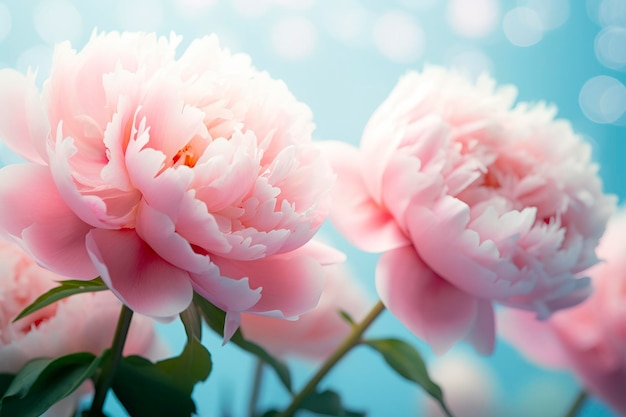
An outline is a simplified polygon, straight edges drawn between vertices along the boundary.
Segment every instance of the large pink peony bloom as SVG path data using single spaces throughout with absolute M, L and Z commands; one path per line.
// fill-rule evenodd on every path
M 40 295 L 56 285 L 54 281 L 64 278 L 38 266 L 18 247 L 13 243 L 0 241 L 0 373 L 16 373 L 31 359 L 42 357 L 57 357 L 76 352 L 89 352 L 100 355 L 111 343 L 122 303 L 110 292 L 89 293 L 72 296 L 34 313 L 14 323 L 14 318 Z M 157 360 L 166 353 L 164 345 L 157 337 L 153 327 L 153 321 L 145 316 L 136 315 L 131 325 L 124 351 L 125 356 L 135 354 Z M 56 404 L 44 416 L 49 417 L 56 416 L 65 417 L 73 413 L 81 396 L 91 390 L 90 384 L 86 383 L 78 391 Z
M 626 398 L 624 394 L 626 382 L 626 211 L 622 210 L 609 222 L 607 230 L 598 247 L 598 255 L 605 261 L 586 271 L 591 277 L 595 292 L 582 304 L 573 308 L 559 312 L 546 322 L 538 322 L 531 316 L 522 312 L 506 310 L 499 314 L 498 323 L 504 337 L 516 346 L 524 354 L 533 360 L 546 366 L 572 370 L 593 395 L 596 395 L 622 415 L 626 415 Z
M 294 356 L 314 360 L 322 360 L 331 354 L 351 331 L 351 326 L 339 315 L 340 310 L 347 313 L 357 322 L 364 318 L 370 307 L 363 289 L 356 282 L 342 264 L 325 266 L 326 276 L 326 283 L 318 304 L 314 309 L 302 315 L 295 321 L 289 321 L 278 318 L 247 314 L 242 314 L 241 329 L 246 338 L 262 346 L 272 354 L 279 357 Z
M 326 217 L 333 172 L 311 142 L 312 123 L 309 108 L 295 100 L 284 84 L 252 68 L 246 55 L 233 55 L 220 48 L 214 36 L 193 41 L 179 59 L 175 59 L 176 37 L 168 39 L 140 33 L 95 34 L 79 53 L 66 42 L 55 49 L 51 74 L 39 94 L 31 75 L 24 76 L 12 70 L 0 70 L 0 138 L 31 163 L 6 167 L 0 171 L 0 225 L 46 268 L 75 279 L 91 279 L 100 275 L 113 292 L 133 310 L 155 317 L 171 317 L 188 307 L 194 290 L 228 313 L 227 334 L 235 331 L 240 311 L 292 318 L 316 305 L 324 281 L 320 263 L 333 258 L 334 254 L 322 247 L 306 245 Z
M 535 313 L 544 319 L 554 311 L 577 304 L 589 294 L 589 280 L 574 276 L 596 262 L 594 250 L 614 205 L 614 199 L 602 194 L 596 166 L 590 162 L 590 147 L 573 133 L 568 122 L 554 119 L 555 109 L 544 105 L 513 104 L 516 95 L 513 87 L 495 88 L 493 80 L 482 76 L 474 85 L 458 74 L 435 67 L 427 67 L 421 74 L 410 73 L 402 78 L 389 97 L 376 111 L 366 126 L 359 149 L 343 143 L 329 143 L 324 146 L 339 176 L 334 196 L 336 207 L 330 216 L 335 225 L 352 243 L 365 250 L 383 253 L 377 268 L 377 289 L 385 305 L 413 332 L 431 344 L 437 352 L 444 351 L 461 338 L 467 339 L 479 352 L 490 353 L 494 344 L 493 301 Z

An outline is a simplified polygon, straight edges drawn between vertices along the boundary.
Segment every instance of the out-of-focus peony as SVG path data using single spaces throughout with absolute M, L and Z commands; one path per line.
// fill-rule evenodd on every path
M 464 352 L 452 352 L 439 358 L 429 366 L 429 373 L 431 377 L 443 390 L 446 402 L 453 415 L 467 417 L 496 417 L 511 414 L 498 412 L 499 387 L 493 372 L 488 366 L 481 362 L 474 356 Z M 445 413 L 441 408 L 438 402 L 422 393 L 420 404 L 420 416 L 435 417 L 445 417 Z
M 494 82 L 484 75 L 473 84 L 459 74 L 435 67 L 428 67 L 421 73 L 410 73 L 403 77 L 387 99 L 376 111 L 366 126 L 359 149 L 344 143 L 330 142 L 324 146 L 339 176 L 334 196 L 333 223 L 355 245 L 365 250 L 383 253 L 377 268 L 377 290 L 388 309 L 414 333 L 428 342 L 436 352 L 442 352 L 461 339 L 467 339 L 480 353 L 491 353 L 495 338 L 493 302 L 533 312 L 544 320 L 554 311 L 577 304 L 589 294 L 589 280 L 575 275 L 597 262 L 594 250 L 615 204 L 614 199 L 603 194 L 596 166 L 590 160 L 591 147 L 573 132 L 568 122 L 554 119 L 556 110 L 543 104 L 512 106 L 517 92 L 511 86 L 496 88 Z
M 184 310 L 191 302 L 193 290 L 227 312 L 227 334 L 237 329 L 240 311 L 293 318 L 315 306 L 324 283 L 321 263 L 335 258 L 336 253 L 327 248 L 306 245 L 327 215 L 333 172 L 311 141 L 312 122 L 309 108 L 295 99 L 284 84 L 251 67 L 249 57 L 221 49 L 215 36 L 194 40 L 178 60 L 174 57 L 179 38 L 137 33 L 95 34 L 79 53 L 64 42 L 55 49 L 51 73 L 39 94 L 32 73 L 25 76 L 8 69 L 0 71 L 0 138 L 31 163 L 7 166 L 0 171 L 0 227 L 14 238 L 43 265 L 54 272 L 81 280 L 99 276 L 130 309 L 155 317 L 170 317 Z
M 626 397 L 623 392 L 626 382 L 626 210 L 622 210 L 611 219 L 598 247 L 598 255 L 604 261 L 585 272 L 591 276 L 594 292 L 585 302 L 578 306 L 555 314 L 546 322 L 539 322 L 527 313 L 505 310 L 498 318 L 498 324 L 503 336 L 526 356 L 544 366 L 569 369 L 576 375 L 592 395 L 596 395 L 621 414 L 626 415 Z
M 10 242 L 0 241 L 0 373 L 16 374 L 29 360 L 40 357 L 48 357 L 53 358 L 76 352 L 90 352 L 98 355 L 111 345 L 122 303 L 112 294 L 107 292 L 81 294 L 66 298 L 13 323 L 14 318 L 40 295 L 56 285 L 54 281 L 65 279 L 36 265 L 19 247 Z M 153 359 L 158 359 L 166 353 L 165 347 L 155 334 L 152 320 L 145 316 L 135 315 L 131 324 L 124 350 L 125 355 L 139 355 Z M 72 415 L 81 396 L 92 390 L 91 383 L 87 382 L 77 391 L 54 406 L 43 415 L 47 417 Z
M 368 311 L 370 306 L 363 290 L 347 271 L 343 264 L 325 266 L 326 282 L 319 303 L 314 309 L 300 316 L 298 320 L 290 321 L 277 318 L 246 314 L 242 314 L 241 329 L 244 336 L 248 339 L 263 346 L 269 352 L 279 357 L 295 356 L 315 360 L 322 360 L 332 353 L 351 330 L 351 326 L 340 316 L 339 312 L 343 311 L 347 313 L 356 321 L 363 319 Z

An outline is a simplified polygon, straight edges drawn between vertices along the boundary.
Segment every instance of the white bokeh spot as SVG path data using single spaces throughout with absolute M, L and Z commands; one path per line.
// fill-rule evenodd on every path
M 244 17 L 253 18 L 259 17 L 263 15 L 268 11 L 270 4 L 272 0 L 232 0 L 231 3 L 232 6 L 237 13 Z
M 393 10 L 385 13 L 376 20 L 373 31 L 374 41 L 376 47 L 382 55 L 393 61 L 401 63 L 405 63 L 414 61 L 420 58 L 424 52 L 425 44 L 425 38 L 423 30 L 411 14 L 397 10 Z
M 531 9 L 536 12 L 540 19 L 544 31 L 556 29 L 564 24 L 568 20 L 570 13 L 570 9 L 569 0 L 524 0 L 518 1 L 518 5 Z
M 4 41 L 10 32 L 12 25 L 12 19 L 10 11 L 4 3 L 0 3 L 0 43 Z
M 619 70 L 626 67 L 626 27 L 609 26 L 603 29 L 596 37 L 594 45 L 595 54 L 600 63 L 605 66 L 612 69 Z
M 307 58 L 311 55 L 315 48 L 317 43 L 317 29 L 311 21 L 301 16 L 292 16 L 281 19 L 271 30 L 271 42 L 276 53 L 283 58 L 291 60 L 299 60 Z
M 491 33 L 498 25 L 500 12 L 499 2 L 496 0 L 451 0 L 448 4 L 446 16 L 449 25 L 456 33 L 464 37 L 471 38 L 479 38 L 484 37 Z
M 601 75 L 589 79 L 583 86 L 579 95 L 579 104 L 581 109 L 587 118 L 596 123 L 605 124 L 616 122 L 626 111 L 626 87 L 619 81 L 612 77 Z
M 333 3 L 332 9 L 325 13 L 327 20 L 327 29 L 330 35 L 347 45 L 353 47 L 360 47 L 367 46 L 370 41 L 370 34 L 374 25 L 375 17 L 374 13 L 361 6 L 356 0 L 347 0 L 345 1 Z
M 162 3 L 158 0 L 119 0 L 117 14 L 119 22 L 125 30 L 142 31 L 157 31 L 164 21 L 164 13 Z
M 536 44 L 543 38 L 543 26 L 542 19 L 536 11 L 527 7 L 516 7 L 508 12 L 504 17 L 502 25 L 505 35 L 509 41 L 514 45 L 522 47 L 528 47 Z
M 43 0 L 35 6 L 33 17 L 35 30 L 44 42 L 51 45 L 67 40 L 73 43 L 79 43 L 83 32 L 83 22 L 81 14 L 73 4 L 65 0 Z
M 626 27 L 626 0 L 602 0 L 599 4 L 597 14 L 598 23 L 604 27 L 613 25 L 614 26 L 619 26 Z

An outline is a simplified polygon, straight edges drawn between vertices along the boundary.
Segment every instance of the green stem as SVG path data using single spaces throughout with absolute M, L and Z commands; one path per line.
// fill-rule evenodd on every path
M 260 393 L 261 386 L 264 367 L 263 361 L 257 358 L 255 362 L 255 366 L 254 373 L 252 389 L 249 404 L 248 411 L 249 417 L 255 417 L 256 413 L 257 405 Z
M 565 417 L 574 417 L 578 414 L 588 397 L 588 393 L 583 389 L 579 393 L 570 407 Z
M 384 310 L 385 308 L 382 302 L 378 301 L 363 320 L 354 326 L 351 332 L 341 344 L 322 365 L 299 393 L 294 396 L 289 406 L 281 413 L 276 417 L 291 417 L 298 409 L 300 405 L 315 389 L 317 385 L 323 378 L 347 352 L 360 343 L 362 334 Z
M 89 415 L 91 417 L 102 417 L 102 409 L 109 389 L 112 385 L 116 370 L 121 359 L 124 346 L 133 315 L 133 311 L 123 304 L 118 321 L 112 345 L 109 354 L 101 368 L 101 372 L 95 383 L 95 392 L 94 397 Z

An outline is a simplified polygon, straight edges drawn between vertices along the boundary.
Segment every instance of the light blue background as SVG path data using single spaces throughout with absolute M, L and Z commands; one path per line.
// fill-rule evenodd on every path
M 569 16 L 562 26 L 544 33 L 541 41 L 529 47 L 514 46 L 503 29 L 504 16 L 515 7 L 538 3 L 530 1 L 493 0 L 498 8 L 494 26 L 484 37 L 470 38 L 459 35 L 446 18 L 450 0 L 361 1 L 325 0 L 292 2 L 248 1 L 259 11 L 254 16 L 240 10 L 242 1 L 215 0 L 188 13 L 177 1 L 135 0 L 102 1 L 10 0 L 0 2 L 0 65 L 25 71 L 29 65 L 39 67 L 39 81 L 47 75 L 53 42 L 69 36 L 78 49 L 86 42 L 92 30 L 154 30 L 163 35 L 173 31 L 184 36 L 181 51 L 193 38 L 216 32 L 231 49 L 251 54 L 255 66 L 286 82 L 295 95 L 312 108 L 317 126 L 315 137 L 358 143 L 364 125 L 373 111 L 394 86 L 399 76 L 411 69 L 420 69 L 425 62 L 450 66 L 459 52 L 472 51 L 480 57 L 500 84 L 511 83 L 518 86 L 520 100 L 555 102 L 559 109 L 559 116 L 571 120 L 574 128 L 594 143 L 594 156 L 599 163 L 606 190 L 623 198 L 626 194 L 623 163 L 626 150 L 626 115 L 609 124 L 594 123 L 584 115 L 579 104 L 579 94 L 586 81 L 595 76 L 606 75 L 625 82 L 624 72 L 610 69 L 600 64 L 594 51 L 594 42 L 602 28 L 598 21 L 598 10 L 610 3 L 626 3 L 622 0 L 572 0 L 569 4 Z M 540 369 L 523 360 L 511 347 L 500 341 L 492 358 L 480 358 L 471 352 L 466 356 L 489 367 L 496 389 L 491 416 L 561 416 L 577 391 L 576 381 L 570 375 Z M 402 380 L 386 367 L 378 356 L 365 348 L 357 348 L 320 385 L 341 391 L 348 407 L 366 411 L 373 417 L 425 415 L 420 412 L 424 397 L 415 386 Z M 245 416 L 253 360 L 233 346 L 222 347 L 219 338 L 208 336 L 206 342 L 214 357 L 214 371 L 208 381 L 197 388 L 195 395 L 200 416 Z M 410 22 L 423 33 L 424 43 L 410 54 L 391 59 L 377 46 L 376 20 L 390 11 Z M 326 224 L 323 232 L 348 254 L 352 270 L 359 276 L 374 300 L 373 272 L 377 256 L 356 251 Z M 296 59 L 280 53 L 274 41 L 278 25 L 293 18 L 305 19 L 305 29 L 292 37 L 312 46 L 310 53 Z M 371 329 L 370 335 L 399 337 L 418 345 L 430 361 L 445 361 L 445 357 L 435 359 L 428 348 L 406 330 L 387 312 Z M 343 40 L 333 33 L 332 19 L 341 8 L 364 16 L 353 39 Z M 262 406 L 282 406 L 287 398 L 269 371 L 266 375 L 261 401 Z M 158 326 L 175 354 L 181 349 L 184 335 L 178 324 Z M 612 416 L 611 412 L 592 399 L 580 415 L 590 417 Z M 294 362 L 296 386 L 300 386 L 313 369 L 310 364 Z M 626 25 L 626 7 L 618 7 L 614 21 Z M 123 415 L 118 405 L 110 401 L 107 406 L 112 416 Z M 13 158 L 5 149 L 0 156 L 2 164 Z M 466 349 L 461 345 L 451 353 Z

